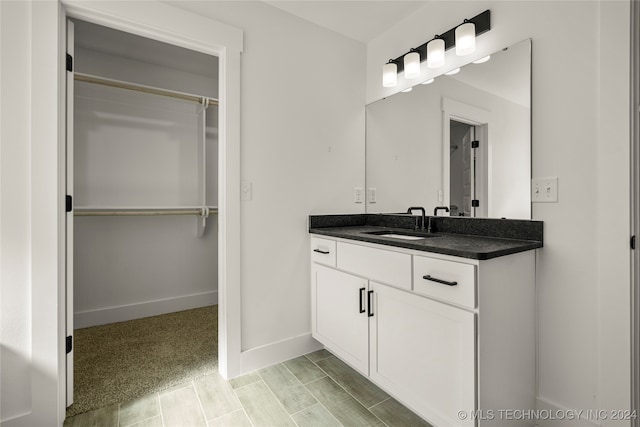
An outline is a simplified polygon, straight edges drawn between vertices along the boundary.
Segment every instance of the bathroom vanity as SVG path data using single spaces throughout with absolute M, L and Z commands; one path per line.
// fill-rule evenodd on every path
M 432 218 L 435 233 L 416 232 L 417 216 L 363 214 L 347 215 L 311 216 L 309 226 L 311 241 L 312 335 L 332 352 L 435 426 L 466 426 L 527 425 L 526 421 L 512 420 L 504 410 L 523 410 L 535 408 L 535 249 L 542 247 L 542 223 L 537 221 L 515 221 L 492 219 Z

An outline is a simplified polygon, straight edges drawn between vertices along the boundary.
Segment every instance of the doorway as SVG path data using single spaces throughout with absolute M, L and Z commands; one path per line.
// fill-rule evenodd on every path
M 489 133 L 490 113 L 484 110 L 443 97 L 442 101 L 443 121 L 442 162 L 443 166 L 442 185 L 442 193 L 438 200 L 450 209 L 448 216 L 487 217 L 490 200 L 489 187 L 489 152 L 490 148 Z
M 482 205 L 486 204 L 486 200 L 481 200 L 478 187 L 478 179 L 477 175 L 479 158 L 478 154 L 479 144 L 476 138 L 476 126 L 451 119 L 450 124 L 450 206 L 450 216 L 477 217 L 476 210 Z
M 184 219 L 184 221 L 182 221 L 182 225 L 181 225 L 177 227 L 182 227 L 189 230 L 187 231 L 192 234 L 188 237 L 197 237 L 202 238 L 202 236 L 196 236 L 196 233 L 199 233 L 198 229 L 203 227 L 202 226 L 202 221 L 199 221 L 204 218 L 194 218 L 196 217 L 188 218 L 184 217 L 180 214 L 179 218 L 177 217 L 173 219 L 177 219 L 181 220 Z M 102 123 L 102 125 L 96 125 L 96 122 L 86 127 L 90 130 L 85 133 L 89 133 L 93 132 L 97 129 L 100 130 L 100 127 L 113 129 L 113 123 L 115 118 L 113 112 L 118 113 L 116 109 L 114 112 L 112 108 L 112 111 L 108 112 L 109 111 L 100 111 L 99 114 L 93 114 L 93 118 L 97 118 L 99 116 L 104 119 L 106 118 L 106 122 L 109 124 Z M 230 171 L 226 170 L 225 171 L 224 165 L 225 166 L 228 159 L 229 153 L 222 149 L 220 150 L 224 153 L 219 163 L 222 165 L 221 170 L 219 175 L 217 174 L 212 175 L 216 178 L 219 176 L 221 177 L 220 182 L 219 184 L 216 184 L 209 186 L 209 189 L 216 190 L 219 188 L 225 189 L 225 183 L 229 181 L 229 176 L 228 176 L 224 174 Z M 109 156 L 106 157 L 98 155 L 97 158 L 98 158 L 98 162 L 93 162 L 93 166 L 85 168 L 85 178 L 93 173 L 95 176 L 98 171 L 98 175 L 103 174 L 104 174 L 105 170 L 105 169 L 109 169 L 108 167 L 104 168 L 102 172 L 99 172 L 100 165 L 104 162 L 107 163 L 108 157 Z M 132 123 L 131 121 L 126 125 L 128 126 L 140 130 L 141 125 L 145 125 L 150 123 L 154 123 L 158 124 L 158 122 L 157 118 L 153 118 L 147 117 L 145 118 L 147 123 L 143 123 L 145 120 L 133 120 L 137 123 Z M 186 159 L 190 157 L 194 157 L 188 154 L 189 148 L 185 154 L 185 150 L 180 151 L 178 154 L 180 166 L 182 168 L 183 172 L 190 168 L 189 167 L 185 167 L 186 163 L 189 163 L 184 159 Z M 163 216 L 158 215 L 154 215 L 154 218 L 152 218 L 152 222 L 156 222 L 156 226 L 160 226 L 162 229 L 162 224 L 159 224 L 164 222 L 169 221 L 169 219 Z M 181 176 L 179 176 L 179 184 L 177 184 L 177 187 L 179 187 L 184 190 L 185 186 L 185 182 L 192 181 L 193 181 L 193 179 L 189 179 L 190 177 L 189 176 L 185 177 L 184 174 Z M 211 124 L 209 120 L 202 119 L 203 116 L 199 113 L 197 115 L 199 120 L 205 124 L 206 122 L 207 133 L 209 132 L 209 128 L 212 128 Z M 222 258 L 222 254 L 218 255 L 217 256 L 214 252 L 213 254 L 208 254 L 211 262 L 216 263 L 216 259 Z M 213 213 L 211 208 L 215 207 L 213 206 L 212 206 L 208 203 L 205 203 L 203 207 L 207 208 L 206 211 L 206 215 L 207 213 L 210 217 Z M 210 221 L 209 221 L 209 226 L 210 236 L 212 236 L 217 237 L 217 233 L 214 227 L 211 226 L 212 222 Z M 136 157 L 136 155 L 129 156 L 120 154 L 121 155 L 113 156 L 116 157 L 123 158 L 129 160 L 132 158 Z M 209 275 L 214 279 L 212 280 L 217 280 L 217 277 L 222 274 L 219 274 L 222 272 L 215 271 L 214 273 Z M 221 252 L 225 252 L 225 248 L 224 243 L 227 242 L 226 239 L 221 239 L 220 244 L 222 248 Z M 85 156 L 85 160 L 90 157 L 92 156 L 96 156 L 96 152 L 90 153 L 87 154 L 86 152 L 82 154 Z M 220 132 L 217 134 L 221 134 L 224 135 L 225 131 L 224 121 L 220 127 Z M 104 241 L 104 237 L 111 234 L 107 232 L 107 234 L 96 240 L 96 243 L 101 243 Z M 206 160 L 212 164 L 217 165 L 219 160 L 215 159 L 208 159 Z M 145 204 L 144 202 L 142 208 L 146 209 L 148 209 L 150 204 L 148 199 Z M 201 211 L 197 213 L 198 216 L 202 217 L 206 216 L 203 208 Z M 201 296 L 202 295 L 191 293 L 193 294 L 190 294 L 192 300 L 197 298 Z M 163 298 L 162 295 L 159 299 L 162 303 L 166 304 L 167 300 L 167 298 Z M 122 304 L 119 308 L 126 307 L 125 311 L 129 310 L 130 307 L 126 304 Z M 118 67 L 113 67 L 112 71 L 117 72 L 118 72 L 118 70 L 122 71 L 122 68 Z M 137 231 L 139 231 L 139 227 L 130 224 L 131 228 Z M 101 314 L 106 314 L 104 313 L 108 311 L 103 310 L 99 310 L 101 309 L 99 308 L 94 312 L 101 312 Z M 202 240 L 197 243 L 201 246 L 206 246 L 208 245 L 204 243 L 203 244 L 204 240 Z M 134 221 L 141 218 L 137 217 L 135 218 L 125 218 L 125 220 L 129 220 L 130 219 Z M 95 92 L 88 97 L 86 95 L 85 98 L 83 102 L 87 101 L 87 98 L 91 98 L 91 96 L 95 95 Z M 93 244 L 92 250 L 97 249 L 95 248 L 102 249 L 104 248 L 98 248 L 98 244 L 94 245 Z M 90 61 L 90 62 L 93 66 L 101 61 Z M 94 89 L 89 89 L 89 90 L 94 92 L 102 90 L 103 89 L 98 89 L 92 88 Z M 217 119 L 217 114 L 215 115 L 210 115 L 209 117 L 210 119 L 215 117 L 216 121 Z M 83 207 L 85 208 L 83 213 L 88 213 L 86 212 L 92 209 L 87 209 L 87 206 Z M 91 218 L 91 215 L 88 215 L 88 218 L 82 218 L 87 220 L 88 222 L 90 218 L 92 219 L 96 219 L 95 218 Z M 114 314 L 115 313 L 112 309 L 110 314 L 106 317 L 108 317 Z M 225 368 L 221 367 L 221 371 L 226 370 L 228 366 L 224 366 L 224 367 Z M 114 140 L 116 145 L 121 142 L 116 139 Z M 150 226 L 147 222 L 142 227 L 146 227 Z M 82 114 L 87 113 L 88 110 L 82 110 Z M 220 234 L 227 234 L 223 231 L 227 231 L 225 230 L 221 230 Z M 91 207 L 95 210 L 97 204 L 95 204 Z M 224 264 L 220 269 L 224 270 L 226 266 Z M 108 220 L 104 220 L 109 222 L 112 218 L 114 220 L 117 219 L 113 217 Z M 94 165 L 98 165 L 98 169 L 93 168 Z M 111 61 L 103 61 L 102 63 L 104 64 Z M 214 151 L 209 149 L 209 153 L 213 153 Z M 100 289 L 104 290 L 104 287 L 98 287 L 98 289 Z M 77 66 L 79 65 L 76 61 L 76 70 L 78 69 Z M 139 105 L 138 105 L 133 108 L 135 109 L 139 107 L 141 106 Z M 92 82 L 90 82 L 85 82 L 82 84 L 88 84 Z M 221 144 L 224 140 L 224 138 L 221 138 Z M 126 173 L 122 174 L 120 174 L 120 178 L 122 175 L 126 175 Z M 84 246 L 86 250 L 87 245 L 85 243 Z M 218 86 L 217 82 L 216 81 L 216 90 Z M 190 79 L 186 79 L 185 81 L 191 81 Z M 154 105 L 154 109 L 155 108 L 158 107 L 157 105 Z M 229 225 L 227 225 L 222 227 L 223 229 Z M 82 256 L 86 255 L 83 251 Z M 110 99 L 110 101 L 115 101 L 114 99 Z M 199 187 L 197 193 L 201 190 Z M 72 302 L 71 306 L 72 308 L 74 304 Z M 224 325 L 221 325 L 221 328 L 224 328 Z M 126 47 L 129 47 L 129 45 L 125 44 Z M 198 169 L 198 167 L 196 167 L 192 169 Z M 116 172 L 122 172 L 122 170 L 120 170 Z M 166 188 L 166 186 L 162 186 L 160 187 Z M 95 257 L 100 259 L 100 256 Z M 186 258 L 190 258 L 187 256 L 183 257 Z M 81 14 L 83 18 L 85 15 Z M 71 273 L 68 275 L 72 277 Z M 225 86 L 221 84 L 222 88 L 223 87 Z M 103 38 L 99 38 L 103 40 L 105 39 Z M 164 120 L 160 120 L 161 123 Z M 156 151 L 154 154 L 158 154 Z M 114 206 L 110 206 L 111 209 Z M 92 214 L 96 212 L 90 212 Z M 86 268 L 86 265 L 82 266 Z M 73 316 L 71 316 L 71 319 L 73 319 Z M 211 247 L 210 243 L 208 246 Z M 217 150 L 215 152 L 217 155 Z M 236 150 L 231 150 L 232 152 Z M 228 200 L 226 202 L 228 205 Z M 101 208 L 105 206 L 100 206 Z M 213 231 L 211 231 L 211 230 L 213 227 Z M 126 232 L 122 234 L 127 234 Z M 87 314 L 86 312 L 82 314 Z M 69 369 L 67 373 L 69 374 Z M 167 157 L 171 157 L 169 156 L 164 156 Z M 117 218 L 120 219 L 124 219 L 122 218 Z M 96 188 L 94 185 L 94 189 Z M 138 221 L 138 225 L 140 224 Z M 213 223 L 214 225 L 215 227 L 215 223 Z M 92 239 L 88 239 L 86 240 L 90 240 Z M 76 248 L 77 250 L 80 248 Z M 185 307 L 187 306 L 183 306 L 183 308 Z M 111 308 L 113 307 L 109 307 L 107 308 Z M 87 310 L 85 311 L 89 311 L 91 310 Z M 235 153 L 231 153 L 234 154 L 235 156 Z M 196 255 L 193 256 L 197 256 L 197 253 Z M 223 65 L 220 66 L 223 67 Z M 69 115 L 66 116 L 69 117 Z M 190 150 L 193 151 L 193 149 Z M 140 157 L 139 154 L 138 157 Z M 108 190 L 107 193 L 109 193 Z M 73 241 L 73 239 L 70 240 Z M 181 108 L 183 107 L 178 107 Z M 180 125 L 181 126 L 184 124 Z M 85 131 L 87 130 L 86 128 Z M 87 150 L 90 151 L 92 150 Z M 69 163 L 72 164 L 74 163 Z M 84 264 L 86 263 L 81 263 Z M 157 263 L 160 264 L 162 263 Z M 69 270 L 72 271 L 74 270 Z M 189 299 L 188 297 L 187 300 Z

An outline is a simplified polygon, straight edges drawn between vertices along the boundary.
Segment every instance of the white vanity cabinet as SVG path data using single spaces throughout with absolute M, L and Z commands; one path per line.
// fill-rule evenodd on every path
M 475 314 L 381 284 L 372 282 L 371 289 L 375 298 L 369 333 L 370 341 L 370 378 L 388 392 L 396 396 L 435 425 L 474 425 L 470 420 L 459 420 L 458 410 L 475 410 Z
M 331 351 L 435 426 L 526 426 L 529 422 L 501 417 L 509 409 L 525 410 L 535 408 L 535 295 L 534 278 L 535 252 L 529 251 L 481 261 L 324 236 L 320 239 L 313 235 L 311 241 L 312 251 L 326 240 L 334 241 L 335 265 L 322 264 L 312 261 L 312 335 Z
M 344 360 L 365 375 L 368 375 L 369 361 L 369 331 L 366 300 L 368 292 L 368 281 L 363 278 L 320 265 L 314 264 L 312 268 L 312 290 L 314 302 L 312 306 L 312 326 L 314 338 L 331 348 Z

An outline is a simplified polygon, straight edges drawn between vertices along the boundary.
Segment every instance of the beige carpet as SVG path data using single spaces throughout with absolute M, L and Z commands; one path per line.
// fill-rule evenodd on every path
M 67 408 L 67 417 L 116 403 L 123 402 L 174 386 L 213 372 L 217 369 L 217 305 L 152 317 L 76 330 L 74 341 L 74 404 Z

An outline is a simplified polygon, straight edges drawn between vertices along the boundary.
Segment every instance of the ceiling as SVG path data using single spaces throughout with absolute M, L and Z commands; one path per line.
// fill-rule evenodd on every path
M 427 4 L 427 0 L 313 0 L 262 0 L 267 4 L 350 38 L 366 43 L 370 41 L 404 18 Z

